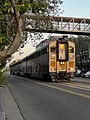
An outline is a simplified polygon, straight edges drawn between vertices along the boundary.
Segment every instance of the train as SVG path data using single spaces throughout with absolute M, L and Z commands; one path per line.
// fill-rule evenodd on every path
M 62 36 L 64 37 L 54 38 L 51 40 L 47 40 L 46 44 L 45 41 L 43 46 L 43 44 L 39 44 L 37 47 L 36 51 L 35 51 L 21 60 L 18 61 L 18 62 L 10 64 L 10 73 L 12 74 L 25 76 L 35 78 L 45 79 L 48 80 L 48 79 L 54 82 L 57 82 L 62 80 L 66 80 L 70 81 L 74 76 L 76 70 L 75 63 L 75 43 L 69 40 L 68 39 L 66 36 Z

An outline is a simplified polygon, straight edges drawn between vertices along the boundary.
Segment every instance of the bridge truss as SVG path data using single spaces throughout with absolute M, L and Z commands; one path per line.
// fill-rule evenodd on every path
M 30 15 L 25 15 L 24 18 L 25 22 L 26 20 L 25 25 L 25 29 L 26 31 L 35 32 L 39 32 L 54 33 L 69 34 L 84 35 L 90 35 L 90 19 L 82 18 L 63 17 L 47 16 L 43 16 L 39 15 L 29 14 Z

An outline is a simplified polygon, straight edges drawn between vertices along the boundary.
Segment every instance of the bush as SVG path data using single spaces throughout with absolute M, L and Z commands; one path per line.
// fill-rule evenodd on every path
M 5 71 L 2 71 L 0 68 L 0 87 L 7 85 L 7 81 Z

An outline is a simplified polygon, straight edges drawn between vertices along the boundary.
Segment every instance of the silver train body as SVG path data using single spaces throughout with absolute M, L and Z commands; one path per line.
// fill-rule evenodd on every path
M 64 39 L 60 39 L 56 40 L 53 40 L 48 43 L 48 44 L 43 47 L 42 47 L 31 54 L 23 59 L 17 62 L 10 65 L 10 73 L 13 74 L 26 76 L 36 78 L 42 78 L 47 80 L 49 79 L 53 81 L 59 81 L 63 79 L 68 80 L 69 80 L 74 77 L 75 69 L 75 43 Z

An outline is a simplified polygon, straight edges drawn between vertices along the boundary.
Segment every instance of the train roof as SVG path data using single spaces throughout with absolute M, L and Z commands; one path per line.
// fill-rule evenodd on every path
M 48 44 L 37 50 L 28 55 L 22 59 L 16 62 L 10 64 L 10 66 L 12 66 L 23 62 L 30 57 L 36 53 L 47 47 L 48 47 L 49 43 Z
M 63 38 L 63 36 L 52 36 L 48 39 L 44 39 L 46 40 L 41 42 L 36 46 L 42 46 L 37 48 L 39 49 L 35 49 L 37 50 L 33 52 L 22 59 L 14 63 L 11 63 L 10 66 L 12 66 L 23 62 L 30 57 L 36 53 L 47 47 L 48 47 L 49 43 L 52 41 L 58 40 L 59 38 Z M 66 36 L 65 36 L 66 38 L 68 37 Z M 45 44 L 45 42 L 46 42 L 46 43 Z M 42 45 L 43 44 L 45 45 Z

